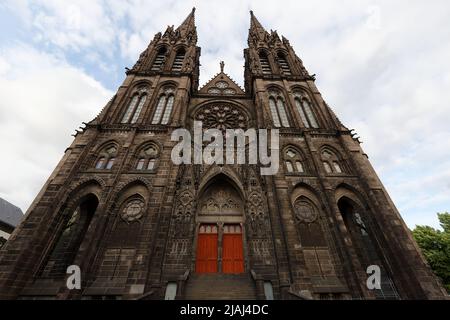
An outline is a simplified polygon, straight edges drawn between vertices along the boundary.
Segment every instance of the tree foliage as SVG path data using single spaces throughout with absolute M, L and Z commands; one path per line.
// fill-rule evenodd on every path
M 438 213 L 438 217 L 443 231 L 434 229 L 434 228 L 427 226 L 417 226 L 412 232 L 414 237 L 435 274 L 441 278 L 444 285 L 450 294 L 450 213 Z

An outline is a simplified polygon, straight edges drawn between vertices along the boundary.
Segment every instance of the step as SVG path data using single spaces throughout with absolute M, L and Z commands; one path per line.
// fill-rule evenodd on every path
M 256 299 L 255 285 L 254 282 L 248 274 L 240 274 L 236 275 L 230 274 L 192 274 L 189 278 L 186 284 L 184 295 L 186 300 L 252 300 Z

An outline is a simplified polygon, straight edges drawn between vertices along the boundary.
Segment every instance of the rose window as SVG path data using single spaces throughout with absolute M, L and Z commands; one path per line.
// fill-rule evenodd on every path
M 315 221 L 318 217 L 317 213 L 314 209 L 309 203 L 302 201 L 296 201 L 294 205 L 295 213 L 296 218 L 301 222 L 311 223 Z
M 215 128 L 223 131 L 227 129 L 246 129 L 248 121 L 246 115 L 242 111 L 235 107 L 230 105 L 224 104 L 215 104 L 206 106 L 199 110 L 195 116 L 195 120 L 203 122 L 203 127 L 207 129 L 211 128 Z
M 122 219 L 126 221 L 127 222 L 132 222 L 138 220 L 143 216 L 144 208 L 144 204 L 142 200 L 138 199 L 130 201 L 123 210 L 121 215 Z

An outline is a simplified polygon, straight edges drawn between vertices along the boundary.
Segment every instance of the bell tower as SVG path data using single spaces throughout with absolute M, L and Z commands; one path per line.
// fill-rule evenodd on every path
M 197 92 L 199 84 L 199 68 L 200 48 L 196 46 L 197 42 L 197 33 L 195 23 L 195 7 L 178 28 L 169 25 L 163 33 L 157 33 L 146 49 L 141 54 L 138 60 L 131 69 L 126 68 L 126 79 L 110 103 L 93 123 L 108 123 L 160 125 L 178 126 L 183 123 L 186 112 L 185 107 L 193 93 Z M 167 96 L 165 102 L 155 108 L 144 110 L 149 100 L 159 99 L 163 95 Z M 139 99 L 132 101 L 136 92 L 147 95 L 146 101 Z M 123 99 L 129 102 L 124 105 L 132 106 L 130 110 L 124 108 Z
M 198 87 L 200 48 L 196 46 L 197 42 L 197 33 L 195 23 L 195 7 L 192 11 L 179 27 L 175 29 L 173 25 L 168 27 L 164 33 L 157 33 L 147 48 L 140 56 L 133 68 L 126 73 L 129 75 L 145 75 L 153 77 L 160 76 L 171 76 L 188 77 L 191 83 L 191 90 L 196 91 Z
M 268 123 L 274 127 L 294 127 L 306 129 L 346 129 L 323 100 L 315 84 L 315 75 L 310 75 L 290 44 L 289 40 L 278 35 L 277 31 L 266 31 L 251 10 L 250 27 L 248 37 L 248 48 L 244 50 L 245 66 L 244 77 L 246 93 L 255 97 L 255 104 L 261 103 L 268 84 L 275 84 L 280 88 L 284 88 L 290 92 L 293 84 L 307 88 L 314 93 L 315 97 L 308 97 L 297 91 L 287 104 L 296 107 L 285 110 L 279 110 L 277 100 L 274 107 L 270 105 L 256 109 L 260 126 L 265 127 Z M 314 115 L 312 111 L 313 101 L 305 101 L 313 98 L 319 105 Z M 299 101 L 299 109 L 296 105 L 295 98 Z M 263 117 L 264 114 L 270 114 L 273 116 Z M 311 106 L 305 106 L 306 102 Z M 275 112 L 279 116 L 274 116 Z
M 276 203 L 282 236 L 279 240 L 286 246 L 286 251 L 278 249 L 278 260 L 286 259 L 289 269 L 286 274 L 280 265 L 280 286 L 289 283 L 289 292 L 306 292 L 316 299 L 346 299 L 350 298 L 383 299 L 438 297 L 442 294 L 442 287 L 433 280 L 428 285 L 426 279 L 420 277 L 419 268 L 425 273 L 431 273 L 417 250 L 403 250 L 402 246 L 414 247 L 412 237 L 373 168 L 354 133 L 342 124 L 333 111 L 324 100 L 315 83 L 315 76 L 308 72 L 287 39 L 279 36 L 276 31 L 266 31 L 251 10 L 248 48 L 244 50 L 245 64 L 244 78 L 246 94 L 253 100 L 257 128 L 278 128 L 280 135 L 280 169 L 276 175 L 264 177 L 266 185 L 273 189 L 273 193 L 268 192 L 268 203 Z M 381 269 L 381 289 L 369 290 L 366 285 L 368 268 L 375 265 Z M 401 266 L 420 260 L 415 269 L 407 272 Z M 432 293 L 426 290 L 427 285 L 434 288 Z M 288 216 L 284 212 L 293 212 L 293 218 Z M 271 227 L 277 231 L 277 224 Z

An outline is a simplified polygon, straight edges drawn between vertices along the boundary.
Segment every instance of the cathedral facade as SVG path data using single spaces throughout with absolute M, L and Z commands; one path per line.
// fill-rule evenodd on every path
M 310 75 L 286 38 L 265 30 L 252 13 L 245 59 L 244 88 L 239 87 L 225 72 L 222 63 L 220 73 L 199 89 L 200 49 L 197 45 L 194 9 L 178 28 L 170 27 L 163 33 L 157 33 L 132 69 L 127 69 L 126 79 L 98 116 L 77 132 L 74 140 L 29 209 L 25 219 L 0 251 L 0 298 L 7 299 L 440 299 L 445 297 L 445 291 L 426 263 L 411 235 L 353 133 L 343 125 L 323 99 L 315 84 L 315 77 Z M 171 155 L 176 142 L 171 137 L 173 131 L 182 127 L 192 131 L 195 121 L 201 122 L 204 129 L 279 129 L 279 145 L 279 170 L 273 175 L 261 175 L 261 164 L 174 164 Z M 81 289 L 67 288 L 68 266 L 79 266 L 81 273 Z M 380 270 L 380 287 L 373 289 L 366 285 L 373 265 Z

